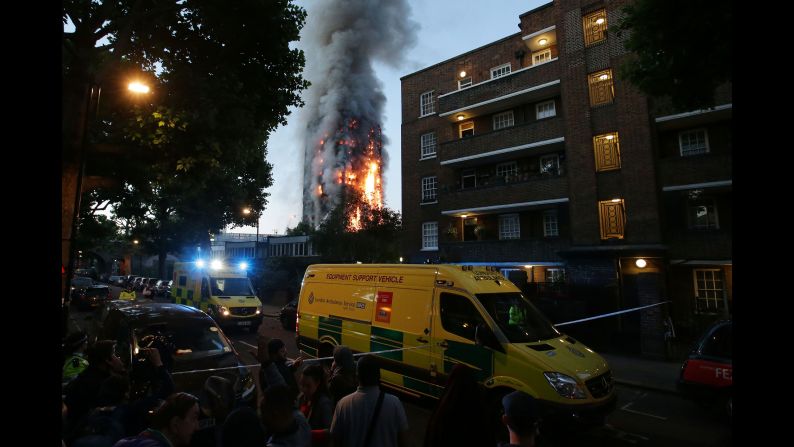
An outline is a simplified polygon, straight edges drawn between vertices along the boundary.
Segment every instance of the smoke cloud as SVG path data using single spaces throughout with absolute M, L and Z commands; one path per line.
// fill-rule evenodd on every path
M 337 203 L 344 184 L 339 182 L 342 172 L 363 172 L 369 157 L 365 154 L 372 129 L 379 136 L 386 99 L 372 65 L 376 61 L 398 68 L 403 62 L 405 53 L 416 44 L 419 25 L 410 18 L 410 8 L 406 0 L 330 0 L 312 2 L 307 8 L 308 15 L 302 42 L 306 57 L 306 68 L 303 76 L 313 84 L 304 95 L 305 104 L 301 116 L 304 132 L 304 184 L 303 217 L 316 226 Z M 380 173 L 384 169 L 388 160 L 380 145 L 376 144 L 377 155 L 380 159 Z

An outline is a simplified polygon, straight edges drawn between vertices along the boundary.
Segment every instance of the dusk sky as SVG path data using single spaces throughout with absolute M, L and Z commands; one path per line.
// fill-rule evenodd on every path
M 411 19 L 419 24 L 417 44 L 404 55 L 405 64 L 398 70 L 378 63 L 374 67 L 387 99 L 382 130 L 389 142 L 384 146 L 389 158 L 389 164 L 383 176 L 386 207 L 402 212 L 401 195 L 400 133 L 401 119 L 400 78 L 409 74 L 520 31 L 518 27 L 519 15 L 549 2 L 548 0 L 492 0 L 488 1 L 474 0 L 410 0 Z M 289 125 L 280 128 L 269 138 L 267 159 L 273 166 L 274 185 L 267 189 L 269 202 L 260 221 L 260 234 L 284 234 L 286 227 L 293 227 L 301 220 L 303 166 L 302 159 L 303 143 L 300 139 L 298 113 L 292 113 L 288 118 Z M 255 227 L 236 227 L 227 231 L 255 233 Z M 306 7 L 312 0 L 297 0 L 296 4 Z

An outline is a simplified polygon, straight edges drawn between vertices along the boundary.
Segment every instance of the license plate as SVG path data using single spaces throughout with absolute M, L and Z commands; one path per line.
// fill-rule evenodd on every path
M 249 326 L 251 325 L 251 321 L 239 321 L 238 323 L 237 321 L 237 325 L 242 326 Z

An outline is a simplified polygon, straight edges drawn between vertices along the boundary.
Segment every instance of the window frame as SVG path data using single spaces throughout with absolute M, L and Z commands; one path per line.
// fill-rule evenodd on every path
M 614 74 L 611 68 L 588 74 L 588 86 L 590 105 L 592 107 L 614 103 L 615 96 L 614 83 Z M 607 75 L 607 79 L 600 79 L 602 75 Z
M 546 154 L 539 157 L 539 173 L 542 174 L 560 175 L 560 169 L 559 154 Z M 554 172 L 550 172 L 545 169 L 544 159 L 554 158 L 555 162 L 555 167 Z
M 466 121 L 468 122 L 460 123 L 459 126 L 459 135 L 460 139 L 461 139 L 474 136 L 474 121 Z M 465 138 L 463 135 L 464 131 L 468 131 L 471 130 L 471 135 L 467 135 Z M 468 127 L 464 129 L 464 126 Z
M 490 68 L 489 73 L 490 71 L 490 79 L 497 79 L 508 75 L 512 73 L 512 68 L 510 62 L 494 67 Z M 508 71 L 504 71 L 505 68 Z
M 534 52 L 531 54 L 532 58 L 532 66 L 543 64 L 551 61 L 552 57 L 551 48 L 548 48 Z M 537 58 L 542 56 L 546 56 L 541 62 L 536 61 Z
M 607 38 L 608 22 L 608 18 L 605 7 L 587 14 L 582 17 L 583 32 L 584 42 L 586 47 L 605 41 Z M 604 18 L 604 24 L 597 24 L 596 22 L 599 18 Z
M 497 113 L 492 116 L 492 130 L 499 130 L 515 126 L 515 119 L 513 110 L 508 110 L 508 111 Z M 497 127 L 497 122 L 502 122 L 502 117 L 510 117 L 503 121 L 507 123 L 507 124 L 500 126 L 502 127 Z
M 559 217 L 558 213 L 556 209 L 552 210 L 545 210 L 543 213 L 543 233 L 544 237 L 559 237 Z M 551 219 L 553 216 L 553 220 Z
M 460 181 L 461 189 L 473 189 L 477 187 L 477 173 L 476 169 L 471 168 L 469 169 L 465 169 L 461 171 L 460 177 Z M 464 186 L 465 181 L 463 180 L 467 178 L 473 178 L 473 185 L 469 187 Z
M 420 96 L 420 118 L 434 114 L 435 114 L 435 108 L 434 89 L 429 91 L 423 92 Z M 425 100 L 426 95 L 429 95 L 429 101 Z
M 698 128 L 694 129 L 691 129 L 684 131 L 679 132 L 678 135 L 679 155 L 682 157 L 687 157 L 707 154 L 710 153 L 710 148 L 708 136 L 708 132 L 707 128 Z M 702 150 L 698 148 L 694 150 L 688 149 L 686 153 L 683 144 L 682 137 L 686 135 L 700 133 L 698 132 L 702 132 L 704 137 L 704 147 Z
M 616 239 L 624 239 L 626 223 L 627 219 L 624 199 L 615 200 L 598 201 L 599 209 L 599 224 L 601 240 Z
M 596 171 L 599 172 L 621 169 L 622 163 L 620 155 L 619 138 L 619 132 L 615 132 L 597 135 L 593 137 L 593 143 Z M 609 136 L 613 136 L 610 140 Z
M 542 102 L 536 104 L 535 108 L 536 112 L 536 120 L 548 119 L 556 116 L 556 102 L 554 99 Z M 540 116 L 542 112 L 540 109 L 543 105 L 544 106 L 551 104 L 551 114 L 546 116 Z
M 473 81 L 471 76 L 470 76 L 463 79 L 460 79 L 457 81 L 458 85 L 458 90 L 460 90 L 471 87 L 473 85 Z M 465 82 L 468 81 L 468 83 Z M 465 85 L 463 84 L 466 83 Z
M 495 175 L 507 178 L 509 176 L 514 176 L 518 175 L 518 165 L 517 161 L 510 161 L 497 164 L 495 168 Z
M 688 229 L 696 231 L 711 231 L 720 229 L 717 201 L 711 197 L 707 197 L 703 198 L 699 198 L 696 200 L 689 200 L 687 204 L 687 225 Z M 696 224 L 697 216 L 696 214 L 699 207 L 706 207 L 706 211 L 707 221 L 705 225 L 700 225 Z M 713 215 L 713 219 L 709 217 Z
M 438 250 L 438 224 L 437 220 L 432 222 L 423 222 L 422 225 L 421 237 L 422 237 L 421 243 L 422 245 L 421 251 L 427 251 Z M 435 245 L 431 246 L 426 243 L 431 242 L 435 239 Z M 432 231 L 435 231 L 435 234 L 432 234 Z
M 500 214 L 498 220 L 499 240 L 513 240 L 520 239 L 520 215 L 517 213 L 513 213 L 509 214 Z
M 725 281 L 723 275 L 722 270 L 717 268 L 707 268 L 699 269 L 693 269 L 693 288 L 695 300 L 695 313 L 702 314 L 712 314 L 720 312 L 724 307 L 723 295 L 725 292 Z M 698 275 L 699 271 L 703 273 L 707 272 L 711 273 L 711 278 L 707 278 L 703 276 L 703 287 L 702 291 L 708 295 L 710 291 L 713 296 L 700 297 L 700 293 L 701 289 L 698 283 L 699 280 Z M 709 304 L 712 300 L 714 304 L 713 311 Z M 706 306 L 701 306 L 701 302 L 705 302 Z M 720 288 L 716 287 L 719 282 Z M 713 288 L 705 287 L 709 285 Z M 706 283 L 710 281 L 711 285 Z
M 437 137 L 435 132 L 428 132 L 420 136 L 420 160 L 423 160 L 437 157 Z M 432 138 L 432 144 L 425 144 L 425 137 L 429 136 L 433 137 Z M 425 152 L 427 148 L 432 148 L 432 152 Z
M 421 178 L 421 202 L 425 203 L 437 201 L 438 184 L 438 180 L 437 176 L 426 176 Z

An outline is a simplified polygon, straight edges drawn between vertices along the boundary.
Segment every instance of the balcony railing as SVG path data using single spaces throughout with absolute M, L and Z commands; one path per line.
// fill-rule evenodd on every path
M 560 78 L 560 67 L 556 59 L 546 63 L 537 65 L 527 69 L 499 78 L 481 83 L 471 87 L 448 94 L 439 98 L 439 114 L 453 111 L 471 105 L 490 100 L 554 81 Z
M 442 186 L 439 194 L 441 203 L 444 209 L 454 209 L 473 208 L 497 205 L 501 202 L 513 203 L 528 202 L 563 198 L 568 196 L 568 180 L 564 173 L 564 162 L 560 160 L 561 175 L 532 173 L 520 174 L 511 178 L 505 179 L 500 176 L 490 176 L 488 180 L 478 180 L 477 187 L 461 189 L 459 185 L 449 186 Z
M 682 157 L 678 156 L 662 159 L 660 161 L 660 178 L 662 186 L 671 186 L 693 184 L 727 180 L 732 179 L 732 154 L 705 154 L 696 156 Z
M 478 134 L 470 137 L 443 142 L 439 146 L 439 156 L 441 162 L 482 154 L 502 149 L 518 147 L 523 145 L 560 138 L 564 136 L 563 121 L 561 117 L 555 117 L 534 122 L 515 126 L 505 129 Z M 533 152 L 541 150 L 546 146 L 540 146 L 526 149 Z
M 540 262 L 558 262 L 563 260 L 556 253 L 571 247 L 568 239 L 557 238 L 549 239 L 534 238 L 530 239 L 496 240 L 453 242 L 441 240 L 439 249 L 442 256 L 449 262 L 509 262 L 513 261 L 522 262 L 529 260 Z

